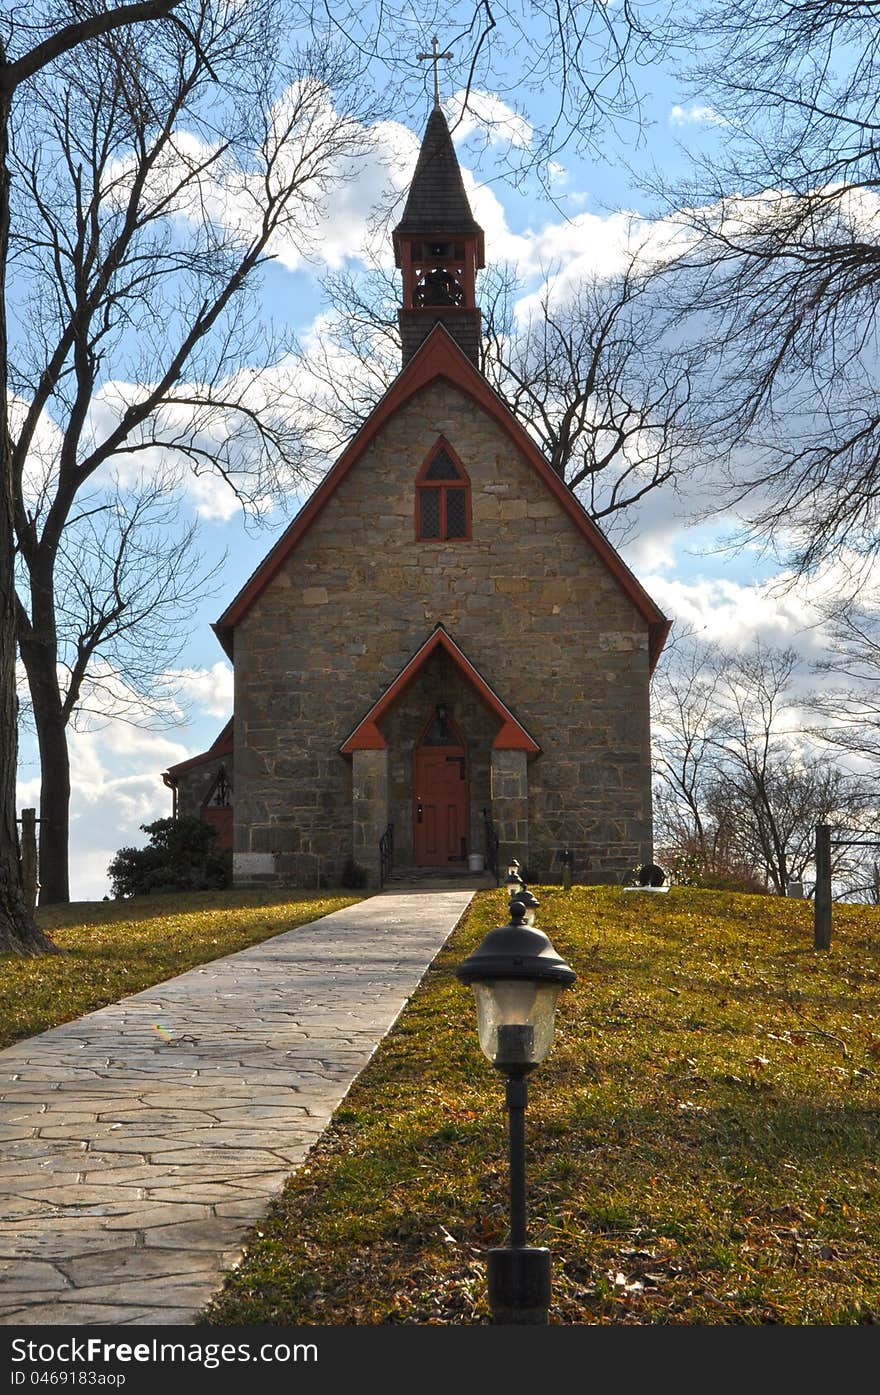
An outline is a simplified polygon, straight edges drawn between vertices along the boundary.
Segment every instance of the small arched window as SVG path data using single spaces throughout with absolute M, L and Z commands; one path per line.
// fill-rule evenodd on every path
M 460 462 L 445 439 L 441 437 L 430 452 L 416 480 L 416 536 L 419 541 L 467 540 L 471 538 L 471 490 L 469 478 Z
M 233 791 L 226 769 L 225 764 L 221 764 L 220 768 L 203 801 L 203 808 L 215 807 L 220 808 L 231 807 Z

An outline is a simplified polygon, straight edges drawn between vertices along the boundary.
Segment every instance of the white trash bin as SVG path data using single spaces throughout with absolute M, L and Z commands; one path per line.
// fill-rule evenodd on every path
M 469 871 L 473 873 L 481 873 L 484 869 L 484 855 L 479 853 L 473 853 L 468 856 Z

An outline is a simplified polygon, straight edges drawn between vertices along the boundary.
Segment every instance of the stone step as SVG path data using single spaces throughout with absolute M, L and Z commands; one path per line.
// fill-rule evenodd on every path
M 418 888 L 427 890 L 454 889 L 472 889 L 479 890 L 493 888 L 497 885 L 494 876 L 486 871 L 475 873 L 462 869 L 446 868 L 399 867 L 393 869 L 386 880 L 384 889 Z

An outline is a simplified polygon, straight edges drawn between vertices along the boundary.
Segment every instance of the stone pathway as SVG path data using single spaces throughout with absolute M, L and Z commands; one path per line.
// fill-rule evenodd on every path
M 269 1202 L 306 1154 L 398 1015 L 469 903 L 472 889 L 384 893 L 231 956 L 215 961 L 0 1052 L 0 1325 L 191 1323 L 218 1286 L 222 1271 L 239 1260 L 244 1232 L 264 1215 Z

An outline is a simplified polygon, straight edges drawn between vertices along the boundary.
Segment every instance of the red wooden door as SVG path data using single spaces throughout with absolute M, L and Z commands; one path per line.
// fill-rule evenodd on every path
M 233 847 L 233 810 L 231 806 L 213 806 L 207 805 L 202 807 L 201 814 L 202 820 L 212 825 L 217 830 L 217 837 L 215 846 L 217 851 L 231 851 Z
M 464 861 L 466 856 L 467 814 L 468 804 L 464 748 L 455 746 L 423 746 L 416 749 L 415 764 L 414 850 L 416 866 L 444 866 Z

